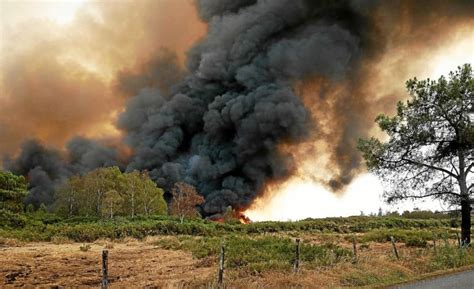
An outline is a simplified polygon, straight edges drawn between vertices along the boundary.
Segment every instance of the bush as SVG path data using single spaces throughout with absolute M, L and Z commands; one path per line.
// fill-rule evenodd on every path
M 450 269 L 459 267 L 474 263 L 474 256 L 473 252 L 474 248 L 469 247 L 465 249 L 461 249 L 456 246 L 452 246 L 447 244 L 439 247 L 439 248 L 435 254 L 433 259 L 430 265 L 432 270 L 439 270 Z
M 226 265 L 230 268 L 239 268 L 243 267 L 255 272 L 259 272 L 264 269 L 289 269 L 294 262 L 295 250 L 295 244 L 292 240 L 287 238 L 271 237 L 250 238 L 246 236 L 229 235 L 225 238 L 226 258 Z M 214 256 L 217 260 L 222 242 L 222 239 L 218 237 L 182 237 L 173 239 L 163 239 L 156 242 L 155 245 L 164 249 L 183 250 L 190 251 L 194 257 L 199 259 Z M 322 266 L 331 265 L 342 261 L 346 261 L 352 258 L 352 251 L 331 244 L 321 245 L 316 245 L 301 243 L 301 261 L 310 266 Z
M 0 227 L 20 228 L 24 227 L 27 221 L 26 217 L 20 214 L 9 211 L 4 209 L 0 209 Z
M 416 237 L 408 237 L 406 241 L 405 242 L 406 246 L 411 247 L 416 247 L 423 248 L 427 247 L 427 241 L 422 238 Z

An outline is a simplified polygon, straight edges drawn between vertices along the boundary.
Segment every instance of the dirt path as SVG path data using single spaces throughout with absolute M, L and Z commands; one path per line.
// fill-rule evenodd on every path
M 100 287 L 101 273 L 101 252 L 105 244 L 90 244 L 91 248 L 85 252 L 80 250 L 81 244 L 76 243 L 70 244 L 30 243 L 20 247 L 6 247 L 0 248 L 1 260 L 0 264 L 1 288 L 22 286 L 31 287 L 53 287 L 57 286 L 78 287 Z M 187 284 L 205 282 L 203 281 L 216 272 L 211 260 L 204 262 L 193 259 L 190 254 L 179 251 L 170 251 L 157 249 L 153 246 L 145 243 L 131 242 L 126 244 L 114 243 L 113 248 L 109 248 L 109 272 L 112 288 L 117 287 L 182 288 Z

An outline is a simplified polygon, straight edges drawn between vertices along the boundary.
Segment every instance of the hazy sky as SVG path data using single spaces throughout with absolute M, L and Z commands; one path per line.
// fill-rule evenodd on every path
M 113 125 L 123 106 L 123 99 L 114 87 L 118 71 L 137 71 L 163 46 L 176 52 L 181 63 L 184 63 L 185 51 L 206 32 L 206 27 L 198 18 L 190 0 L 156 0 L 153 8 L 161 13 L 151 14 L 147 6 L 128 1 L 110 1 L 95 2 L 75 0 L 50 1 L 34 0 L 0 0 L 0 153 L 14 153 L 21 142 L 30 137 L 36 137 L 59 148 L 73 135 L 82 135 L 96 137 L 113 137 L 119 133 Z M 375 212 L 381 207 L 385 210 L 398 209 L 383 204 L 380 196 L 383 189 L 376 177 L 363 173 L 350 185 L 345 193 L 339 197 L 305 178 L 295 177 L 273 189 L 271 194 L 248 211 L 249 216 L 254 220 L 276 219 L 281 220 L 311 217 L 342 216 Z M 404 81 L 414 76 L 421 78 L 435 78 L 447 73 L 463 63 L 474 63 L 474 31 L 470 25 L 460 26 L 433 45 L 418 44 L 414 51 L 403 45 L 390 46 L 375 68 L 378 72 L 372 88 L 380 96 L 390 94 L 404 95 Z M 416 207 L 442 209 L 437 202 L 414 203 L 408 202 L 397 207 L 401 210 Z M 306 161 L 310 167 L 314 159 L 309 158 Z M 131 6 L 135 13 L 131 18 L 129 11 Z M 121 19 L 125 14 L 129 18 Z M 310 174 L 310 170 L 301 174 Z

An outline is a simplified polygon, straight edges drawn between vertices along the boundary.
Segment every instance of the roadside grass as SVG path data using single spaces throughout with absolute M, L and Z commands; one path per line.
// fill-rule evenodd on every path
M 194 257 L 200 259 L 210 257 L 217 259 L 220 252 L 221 245 L 224 244 L 226 251 L 226 266 L 229 268 L 239 268 L 255 274 L 260 273 L 266 270 L 291 270 L 295 259 L 295 242 L 291 239 L 271 236 L 251 237 L 245 236 L 229 235 L 224 238 L 214 237 L 187 237 L 165 238 L 156 241 L 154 245 L 161 249 L 190 251 Z M 333 244 L 315 245 L 313 244 L 301 243 L 301 251 L 300 260 L 305 263 L 308 268 L 312 268 L 330 266 L 340 262 L 346 262 L 352 260 L 352 252 L 337 245 Z
M 474 265 L 474 248 L 460 249 L 457 245 L 456 234 L 459 230 L 450 219 L 410 219 L 398 217 L 362 217 L 311 219 L 294 222 L 264 222 L 245 225 L 220 223 L 199 219 L 181 221 L 177 218 L 166 216 L 157 216 L 128 218 L 120 217 L 110 220 L 102 220 L 95 218 L 80 218 L 62 219 L 46 213 L 28 215 L 21 221 L 0 225 L 0 245 L 5 247 L 20 246 L 27 242 L 46 241 L 58 244 L 77 242 L 81 245 L 77 250 L 86 251 L 91 248 L 81 244 L 93 243 L 112 250 L 114 243 L 146 243 L 160 249 L 189 251 L 202 267 L 216 267 L 221 245 L 226 245 L 226 279 L 232 286 L 278 288 L 312 288 L 315 284 L 319 286 L 345 287 L 384 286 L 415 279 L 428 274 Z M 293 275 L 292 268 L 295 258 L 295 238 L 301 239 L 301 271 Z M 390 242 L 390 236 L 394 236 L 401 260 L 395 259 Z M 352 240 L 356 240 L 357 258 L 353 254 Z M 206 284 L 215 284 L 215 276 L 211 277 Z M 188 288 L 196 288 L 195 283 Z M 7 224 L 22 224 L 13 226 Z

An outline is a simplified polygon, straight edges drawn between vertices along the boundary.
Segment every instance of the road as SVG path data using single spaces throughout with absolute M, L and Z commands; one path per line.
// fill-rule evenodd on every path
M 437 278 L 420 281 L 413 283 L 400 285 L 392 287 L 394 289 L 455 289 L 474 289 L 474 270 L 470 270 L 472 271 L 468 271 L 452 274 L 452 275 L 437 277 Z

